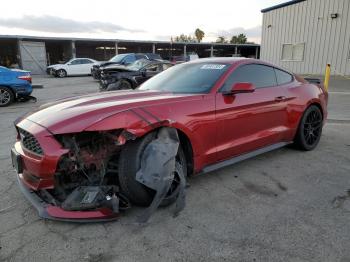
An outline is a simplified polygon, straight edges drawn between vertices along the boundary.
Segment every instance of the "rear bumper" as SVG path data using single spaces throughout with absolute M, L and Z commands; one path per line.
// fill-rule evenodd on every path
M 11 86 L 13 91 L 19 96 L 29 96 L 32 92 L 32 85 L 28 83 L 28 84 L 19 85 L 15 85 Z

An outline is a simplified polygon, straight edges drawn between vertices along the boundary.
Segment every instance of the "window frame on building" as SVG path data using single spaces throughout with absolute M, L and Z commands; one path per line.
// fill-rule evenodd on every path
M 302 42 L 298 43 L 284 43 L 282 44 L 281 57 L 281 61 L 299 62 L 300 62 L 304 61 L 305 53 L 305 42 Z M 291 54 L 292 55 L 287 58 L 284 58 L 284 54 L 285 46 L 292 46 Z M 301 58 L 297 57 L 294 56 L 294 55 L 296 52 L 295 51 L 298 46 L 302 46 L 302 53 Z

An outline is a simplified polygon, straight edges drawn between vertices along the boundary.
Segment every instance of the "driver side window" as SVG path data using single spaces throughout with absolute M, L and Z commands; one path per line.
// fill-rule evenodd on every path
M 70 65 L 71 64 L 72 65 L 76 65 L 80 64 L 80 59 L 78 59 L 71 61 Z
M 275 73 L 273 68 L 269 66 L 258 64 L 246 64 L 248 65 L 243 65 L 235 69 L 227 79 L 222 87 L 221 91 L 226 91 L 230 90 L 235 83 L 244 82 L 248 82 L 254 84 L 256 88 L 259 88 L 276 86 L 277 84 Z

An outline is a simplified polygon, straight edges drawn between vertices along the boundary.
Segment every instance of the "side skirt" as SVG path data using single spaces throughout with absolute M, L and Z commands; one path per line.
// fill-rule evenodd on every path
M 230 159 L 219 162 L 205 167 L 202 170 L 199 174 L 203 174 L 208 173 L 239 162 L 252 158 L 261 154 L 275 150 L 283 147 L 287 145 L 293 143 L 291 142 L 282 142 L 274 144 L 261 148 L 232 158 Z

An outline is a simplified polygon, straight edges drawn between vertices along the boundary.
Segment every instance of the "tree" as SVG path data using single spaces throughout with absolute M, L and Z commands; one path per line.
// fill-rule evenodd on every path
M 246 35 L 241 33 L 241 34 L 235 36 L 231 36 L 233 37 L 231 38 L 230 43 L 235 44 L 243 44 L 247 43 L 247 39 Z
M 176 36 L 174 40 L 174 42 L 192 42 L 190 43 L 196 42 L 196 39 L 190 35 L 186 36 L 188 35 L 181 34 L 180 36 Z
M 227 43 L 228 42 L 225 38 L 224 36 L 219 36 L 216 41 L 216 43 Z
M 202 39 L 203 39 L 205 35 L 204 31 L 200 30 L 202 29 L 197 28 L 195 31 L 195 36 L 198 42 L 199 43 L 200 43 Z

